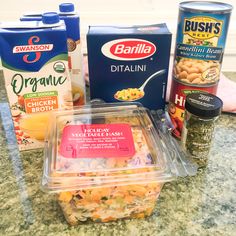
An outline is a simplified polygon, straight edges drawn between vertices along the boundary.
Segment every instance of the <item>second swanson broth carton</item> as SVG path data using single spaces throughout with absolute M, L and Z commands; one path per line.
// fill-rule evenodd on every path
M 85 82 L 83 75 L 83 62 L 81 49 L 80 30 L 80 19 L 79 15 L 75 11 L 73 3 L 63 3 L 59 5 L 59 12 L 58 12 L 60 19 L 65 22 L 67 36 L 68 56 L 68 63 L 70 75 L 72 83 L 72 88 L 73 104 L 76 106 L 85 104 L 86 101 Z M 22 21 L 42 21 L 42 13 L 38 12 L 28 12 L 23 15 L 20 19 Z
M 81 105 L 85 104 L 86 100 L 85 86 L 85 82 L 83 74 L 83 62 L 81 45 L 80 34 L 80 18 L 78 14 L 74 10 L 74 5 L 71 3 L 63 3 L 59 5 L 59 11 L 60 9 L 59 15 L 61 20 L 64 20 L 66 27 L 67 37 L 67 41 L 69 60 L 69 66 L 72 83 L 73 105 Z
M 0 24 L 0 51 L 7 94 L 14 124 L 15 131 L 20 150 L 27 150 L 36 148 L 40 148 L 44 146 L 44 136 L 47 129 L 47 124 L 49 117 L 48 112 L 55 109 L 72 109 L 71 82 L 68 67 L 68 58 L 65 26 L 63 21 L 59 21 L 59 16 L 55 13 L 47 13 L 43 15 L 43 22 L 38 22 L 34 21 L 30 22 L 24 22 L 4 23 Z

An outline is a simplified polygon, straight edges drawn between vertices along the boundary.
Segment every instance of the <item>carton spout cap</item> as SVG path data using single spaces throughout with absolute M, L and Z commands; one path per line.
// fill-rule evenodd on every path
M 59 5 L 59 8 L 60 12 L 66 13 L 64 12 L 74 12 L 74 4 L 72 3 L 63 3 Z
M 59 22 L 60 21 L 59 16 L 56 12 L 46 12 L 48 13 L 44 13 L 42 16 L 42 22 L 45 24 L 54 24 Z

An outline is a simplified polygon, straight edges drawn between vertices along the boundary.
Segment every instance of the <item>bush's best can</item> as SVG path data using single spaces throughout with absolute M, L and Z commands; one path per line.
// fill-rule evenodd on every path
M 229 23 L 230 15 L 232 10 L 232 6 L 228 4 L 216 2 L 189 1 L 180 3 L 175 54 L 174 60 L 173 73 L 169 110 L 170 115 L 175 127 L 173 134 L 180 139 L 182 128 L 184 109 L 184 103 L 186 95 L 190 93 L 202 91 L 210 93 L 216 94 L 220 73 L 226 39 Z

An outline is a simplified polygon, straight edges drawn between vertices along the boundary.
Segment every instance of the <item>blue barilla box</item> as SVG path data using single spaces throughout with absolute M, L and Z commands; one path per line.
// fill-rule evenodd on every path
M 130 102 L 134 101 L 142 103 L 146 107 L 152 110 L 164 109 L 168 74 L 171 43 L 171 34 L 165 24 L 154 24 L 156 25 L 122 26 L 90 26 L 87 36 L 87 43 L 90 87 L 90 93 L 91 99 L 101 99 L 107 102 Z

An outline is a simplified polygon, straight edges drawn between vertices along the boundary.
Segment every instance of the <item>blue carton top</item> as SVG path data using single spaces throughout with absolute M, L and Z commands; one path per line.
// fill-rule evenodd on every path
M 61 20 L 63 20 L 66 26 L 66 30 L 67 32 L 68 38 L 72 38 L 74 40 L 79 40 L 80 38 L 80 19 L 79 15 L 74 12 L 60 12 L 62 13 L 58 13 L 60 21 Z M 33 13 L 25 13 L 20 19 L 20 21 L 24 22 L 35 21 L 42 21 L 42 16 L 45 14 L 35 13 L 31 12 Z
M 58 57 L 67 60 L 67 52 L 66 33 L 65 26 L 63 20 L 55 24 L 43 24 L 43 22 L 31 21 L 33 22 L 8 22 L 0 24 L 0 53 L 2 60 L 3 66 L 11 68 L 15 68 L 15 70 L 24 71 L 37 71 L 43 67 L 46 63 L 53 60 Z

